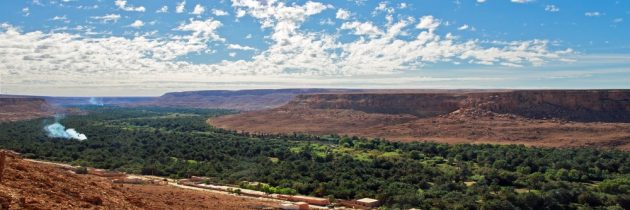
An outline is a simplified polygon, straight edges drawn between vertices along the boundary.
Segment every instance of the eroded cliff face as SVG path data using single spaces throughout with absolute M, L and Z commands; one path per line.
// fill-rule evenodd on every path
M 45 111 L 50 110 L 51 107 L 47 103 L 44 98 L 14 98 L 4 97 L 0 99 L 0 109 L 4 112 L 8 112 L 29 111 Z
M 626 90 L 518 90 L 509 92 L 453 93 L 365 93 L 300 95 L 286 105 L 285 108 L 337 109 L 348 109 L 372 113 L 395 114 L 410 114 L 421 118 L 438 116 L 450 113 L 460 109 L 486 111 L 503 114 L 512 114 L 528 118 L 539 119 L 555 118 L 573 121 L 592 122 L 630 122 L 630 91 Z
M 45 99 L 41 98 L 31 97 L 10 97 L 2 96 L 0 99 L 0 121 L 10 121 L 30 119 L 41 117 L 50 116 L 54 114 L 54 107 L 48 104 Z
M 488 93 L 472 94 L 463 102 L 462 107 L 492 111 L 496 113 L 500 113 L 513 114 L 529 118 L 539 119 L 552 118 L 558 118 L 572 121 L 595 122 L 599 121 L 604 122 L 630 122 L 630 91 L 624 90 L 547 90 L 543 91 L 517 91 L 493 94 Z
M 225 90 L 193 91 L 168 93 L 145 105 L 181 107 L 202 108 L 211 108 L 230 109 L 248 111 L 276 108 L 286 104 L 297 95 L 302 94 L 309 94 L 333 92 L 352 92 L 361 90 L 324 89 L 261 89 L 257 90 L 235 90 L 237 91 Z
M 288 107 L 295 107 L 317 109 L 348 109 L 362 111 L 370 113 L 397 114 L 409 114 L 420 117 L 430 117 L 450 113 L 460 108 L 460 103 L 468 97 L 462 94 L 423 93 L 405 93 L 401 94 L 385 93 L 362 93 L 360 94 L 326 94 L 304 95 L 297 96 L 294 100 L 287 104 Z

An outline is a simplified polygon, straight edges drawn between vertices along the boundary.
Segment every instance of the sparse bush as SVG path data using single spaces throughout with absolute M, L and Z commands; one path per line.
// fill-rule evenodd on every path
M 85 167 L 82 166 L 77 168 L 73 171 L 77 174 L 88 174 L 88 169 Z

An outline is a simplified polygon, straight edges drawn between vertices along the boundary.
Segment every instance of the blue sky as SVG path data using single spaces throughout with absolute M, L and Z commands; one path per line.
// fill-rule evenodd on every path
M 234 0 L 230 1 L 132 0 L 54 0 L 0 1 L 0 93 L 12 94 L 103 96 L 126 95 L 158 95 L 170 91 L 213 89 L 290 88 L 300 87 L 363 88 L 558 88 L 576 89 L 597 88 L 630 88 L 630 1 L 612 0 L 548 1 L 536 0 L 456 0 L 376 1 L 359 0 L 315 1 Z

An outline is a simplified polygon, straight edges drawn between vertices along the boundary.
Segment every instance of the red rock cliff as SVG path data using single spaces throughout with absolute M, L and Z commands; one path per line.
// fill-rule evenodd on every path
M 476 109 L 500 113 L 513 114 L 535 119 L 548 118 L 557 118 L 575 121 L 630 122 L 630 90 L 519 90 L 506 92 L 458 93 L 361 93 L 339 94 L 323 94 L 299 95 L 284 107 L 297 107 L 319 109 L 350 109 L 373 113 L 400 114 L 410 114 L 420 117 L 430 117 L 449 113 L 459 109 Z
M 17 120 L 30 119 L 40 117 L 49 116 L 54 113 L 54 108 L 46 102 L 46 100 L 42 98 L 28 97 L 6 97 L 2 96 L 0 99 L 0 121 L 12 121 Z

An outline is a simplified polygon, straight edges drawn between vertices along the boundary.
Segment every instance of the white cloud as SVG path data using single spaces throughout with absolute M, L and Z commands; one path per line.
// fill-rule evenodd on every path
M 129 27 L 138 28 L 139 28 L 145 25 L 143 21 L 139 20 L 135 20 L 134 22 L 129 25 Z
M 340 28 L 340 29 L 347 30 L 354 30 L 354 34 L 357 35 L 362 35 L 375 36 L 383 34 L 384 33 L 377 28 L 379 27 L 374 26 L 372 22 L 361 22 L 356 21 L 352 22 L 347 22 L 342 24 Z
M 349 11 L 343 9 L 339 9 L 336 13 L 336 18 L 338 19 L 345 20 L 349 19 L 351 15 Z
M 212 14 L 214 14 L 216 16 L 225 16 L 229 15 L 229 13 L 223 10 L 217 9 L 212 9 Z
M 247 34 L 245 37 L 245 39 L 251 39 L 252 38 L 252 34 Z
M 169 61 L 179 56 L 207 48 L 206 45 L 191 44 L 186 40 L 150 40 L 143 37 L 128 38 L 120 37 L 88 38 L 66 33 L 45 33 L 38 31 L 23 33 L 9 25 L 3 25 L 0 31 L 0 42 L 4 47 L 0 49 L 0 68 L 15 73 L 16 78 L 12 78 L 13 83 L 25 80 L 22 78 L 48 80 L 61 83 L 74 84 L 84 80 L 88 83 L 93 83 L 101 79 L 90 79 L 97 75 L 119 74 L 126 75 L 141 72 L 146 75 L 146 71 L 156 71 L 169 72 L 179 67 L 179 63 Z
M 234 52 L 230 52 L 228 55 L 231 57 L 235 57 L 236 55 L 236 53 Z
M 102 21 L 103 23 L 112 22 L 116 22 L 122 17 L 118 14 L 106 14 L 108 15 L 100 16 L 95 16 L 89 17 L 93 19 Z
M 165 6 L 161 7 L 158 11 L 157 9 L 156 13 L 167 13 L 168 11 L 168 6 Z
M 30 14 L 30 9 L 27 7 L 26 7 L 22 9 L 23 16 L 29 16 Z
M 557 6 L 553 5 L 546 5 L 545 10 L 545 11 L 552 12 L 559 12 L 560 10 Z
M 623 18 L 617 18 L 612 21 L 615 23 L 619 23 L 623 22 Z
M 599 12 L 587 12 L 586 11 L 585 16 L 590 17 L 595 17 L 602 16 L 603 14 Z
M 186 38 L 194 42 L 204 43 L 209 40 L 220 41 L 224 41 L 225 39 L 221 37 L 216 33 L 216 29 L 222 26 L 222 22 L 210 18 L 204 21 L 190 19 L 188 23 L 179 25 L 175 30 L 186 31 L 190 31 L 193 33 Z
M 536 1 L 534 0 L 511 0 L 511 2 L 516 3 L 528 3 Z
M 335 25 L 335 23 L 331 18 L 328 18 L 320 20 L 319 24 L 322 25 L 331 25 L 329 26 Z
M 79 9 L 90 10 L 94 9 L 98 9 L 99 7 L 100 6 L 96 4 L 91 6 L 85 5 L 80 5 L 75 8 Z
M 403 2 L 404 3 L 399 3 L 398 8 L 400 9 L 404 9 L 408 7 L 408 4 Z
M 32 2 L 34 5 L 41 6 L 46 6 L 44 4 L 39 1 L 41 0 L 32 0 Z
M 142 6 L 136 7 L 128 5 L 126 0 L 117 0 L 114 2 L 117 7 L 122 10 L 127 11 L 144 12 L 145 12 L 145 7 Z
M 59 21 L 66 21 L 68 20 L 66 16 L 66 15 L 62 16 L 55 16 L 50 20 Z
M 237 9 L 236 16 L 238 18 L 240 18 L 246 15 L 246 11 L 244 10 L 239 9 L 238 11 Z
M 352 1 L 356 4 L 354 5 L 361 6 L 366 4 L 364 3 L 368 0 L 349 0 L 347 1 Z
M 487 1 L 485 0 L 477 0 L 477 3 L 484 3 Z
M 385 2 L 380 2 L 376 8 L 374 9 L 377 11 L 385 11 L 387 7 L 387 3 Z
M 388 3 L 390 2 L 384 1 L 382 2 L 380 2 L 376 8 L 372 11 L 372 15 L 374 16 L 379 13 L 382 12 L 386 12 L 386 13 L 391 15 L 392 14 L 395 12 L 395 9 L 391 7 L 388 6 Z
M 200 15 L 204 13 L 205 12 L 205 8 L 199 4 L 195 5 L 195 6 L 192 13 L 190 14 L 199 15 Z
M 183 2 L 179 2 L 176 6 L 176 10 L 175 8 L 176 13 L 183 13 L 185 11 L 185 7 L 186 1 L 181 1 Z
M 440 20 L 436 19 L 432 16 L 424 16 L 420 18 L 420 22 L 416 25 L 416 28 L 421 29 L 426 29 L 432 32 L 433 31 L 438 27 L 440 26 L 441 22 Z
M 469 29 L 470 26 L 466 24 L 463 25 L 459 27 L 458 26 L 458 30 L 465 30 Z
M 239 45 L 240 44 L 230 44 L 226 47 L 229 49 L 239 50 L 248 51 L 257 51 L 257 49 L 252 47 Z
M 549 40 L 531 40 L 508 42 L 461 40 L 454 35 L 436 33 L 441 25 L 440 20 L 432 16 L 423 16 L 419 20 L 408 18 L 382 25 L 371 22 L 348 21 L 339 27 L 364 35 L 353 40 L 340 39 L 337 32 L 309 31 L 301 28 L 309 18 L 333 7 L 325 4 L 314 2 L 287 4 L 281 1 L 233 0 L 234 11 L 243 11 L 241 17 L 249 15 L 260 23 L 261 27 L 271 31 L 267 39 L 269 47 L 258 52 L 248 60 L 223 61 L 211 64 L 199 64 L 183 61 L 176 58 L 193 53 L 205 53 L 214 52 L 213 46 L 225 46 L 233 50 L 256 50 L 255 48 L 237 44 L 224 45 L 225 39 L 216 32 L 223 24 L 211 18 L 203 20 L 190 20 L 176 27 L 177 35 L 152 39 L 147 33 L 132 37 L 115 35 L 92 37 L 77 34 L 35 31 L 24 33 L 7 24 L 1 24 L 0 37 L 0 68 L 9 86 L 41 84 L 48 82 L 63 86 L 68 84 L 88 86 L 98 84 L 115 87 L 128 87 L 144 82 L 163 83 L 164 77 L 174 82 L 195 80 L 206 84 L 209 79 L 220 80 L 224 78 L 241 81 L 245 78 L 318 76 L 353 76 L 390 74 L 416 70 L 429 63 L 467 63 L 502 66 L 537 66 L 548 62 L 561 61 L 572 50 L 549 50 Z

